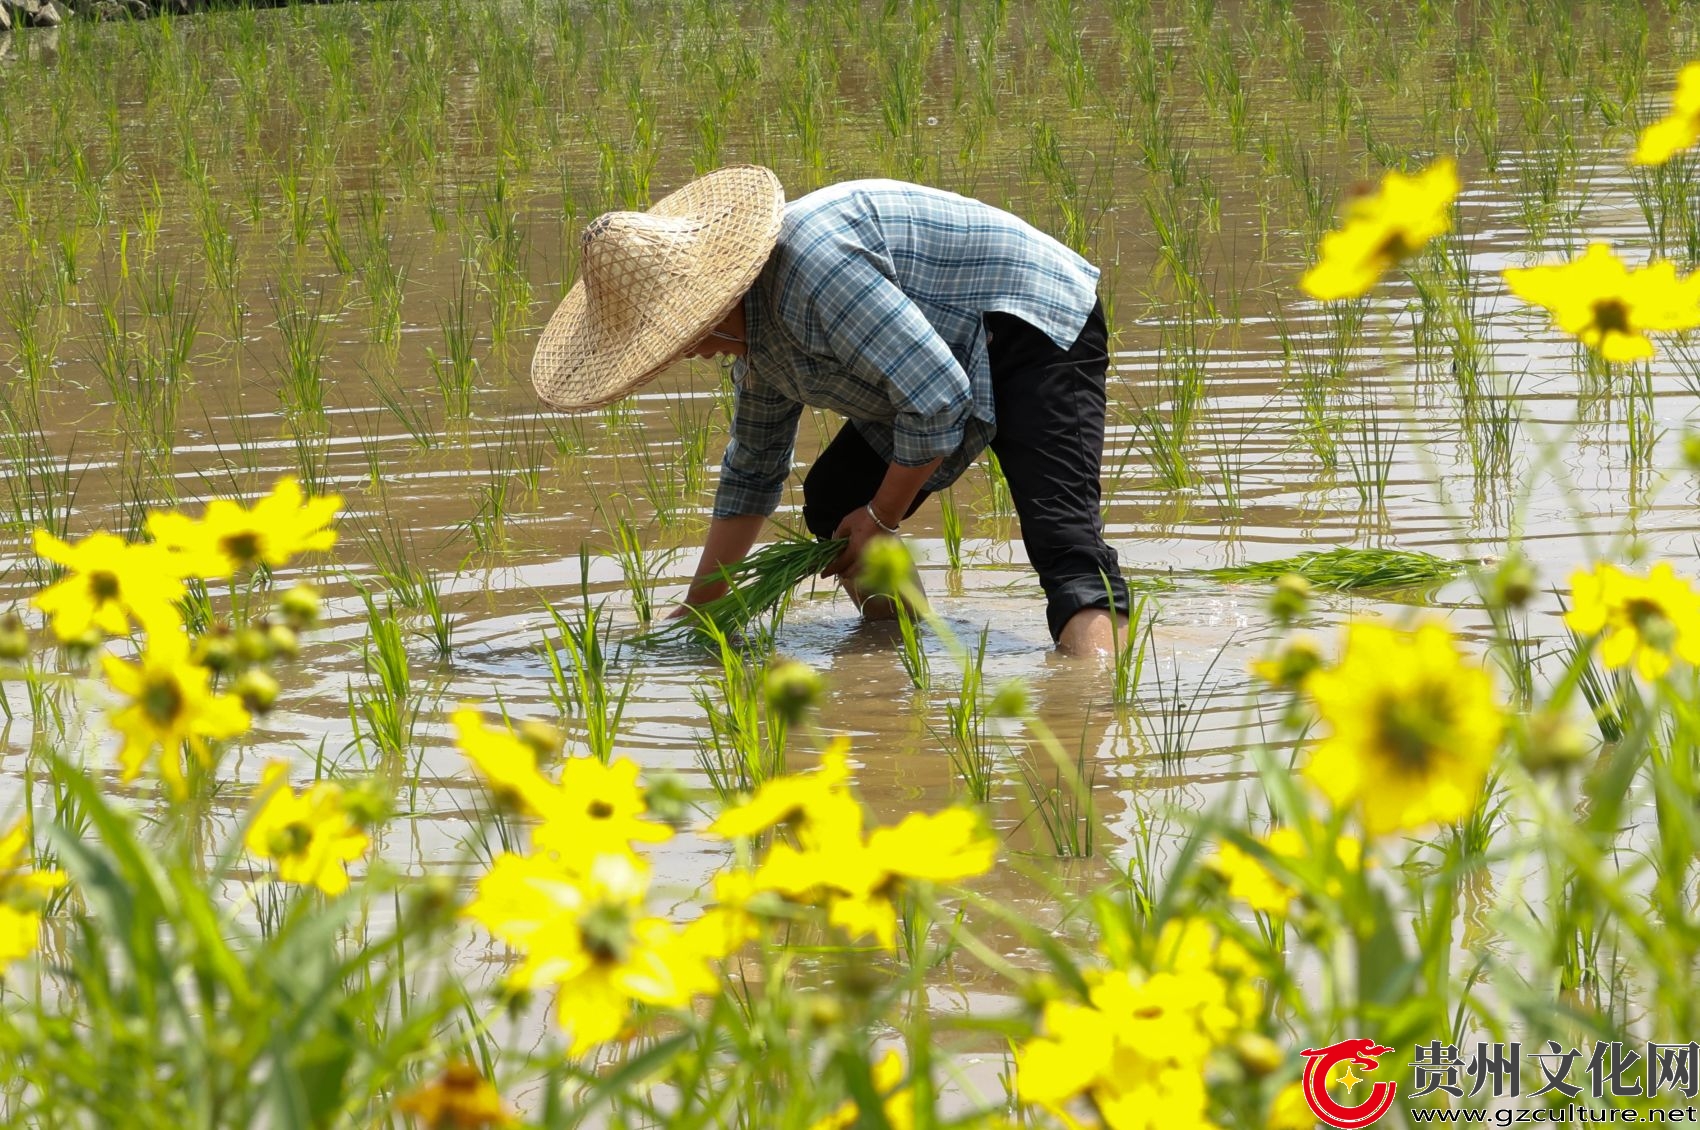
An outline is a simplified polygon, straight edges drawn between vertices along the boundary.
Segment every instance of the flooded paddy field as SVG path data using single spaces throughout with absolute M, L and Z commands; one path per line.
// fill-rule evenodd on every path
M 278 1125 L 400 1124 L 393 1095 L 468 1057 L 541 1124 L 810 1126 L 847 1100 L 889 1099 L 878 1055 L 930 1045 L 950 1117 L 1078 1117 L 1113 1126 L 1314 1125 L 1296 1096 L 1301 1050 L 1364 1034 L 1398 1049 L 1401 1082 L 1417 1042 L 1694 1040 L 1695 677 L 1700 618 L 1674 590 L 1630 599 L 1632 636 L 1675 664 L 1625 663 L 1564 612 L 1592 599 L 1571 577 L 1598 562 L 1695 574 L 1700 342 L 1672 320 L 1647 359 L 1607 360 L 1512 291 L 1504 270 L 1571 261 L 1600 240 L 1632 266 L 1668 259 L 1684 278 L 1700 253 L 1695 157 L 1629 161 L 1699 50 L 1700 8 L 1688 3 L 1048 0 L 1037 3 L 440 3 L 424 0 L 230 12 L 0 33 L 0 606 L 20 613 L 34 646 L 6 684 L 0 827 L 33 810 L 40 863 L 74 873 L 47 901 L 42 949 L 0 987 L 0 1010 L 80 1009 L 78 931 L 89 928 L 70 839 L 104 840 L 68 776 L 85 777 L 212 890 L 230 926 L 281 939 L 328 896 L 270 882 L 265 853 L 239 849 L 267 763 L 283 758 L 292 781 L 366 781 L 389 812 L 352 868 L 385 875 L 340 936 L 371 948 L 410 929 L 406 898 L 442 879 L 463 900 L 502 850 L 523 851 L 526 821 L 498 815 L 451 716 L 461 705 L 558 726 L 567 758 L 628 759 L 681 806 L 674 837 L 646 846 L 649 913 L 683 924 L 730 898 L 714 880 L 740 851 L 704 826 L 765 776 L 812 770 L 842 737 L 869 828 L 962 805 L 982 815 L 998 866 L 938 879 L 937 928 L 844 950 L 832 924 L 794 922 L 803 957 L 763 933 L 739 983 L 750 1001 L 794 976 L 831 1022 L 780 1010 L 774 1031 L 812 1034 L 718 1091 L 662 1053 L 730 1008 L 731 988 L 654 995 L 606 1040 L 567 1053 L 543 998 L 511 1021 L 490 1000 L 517 946 L 466 924 L 431 928 L 437 967 L 395 972 L 359 1006 L 377 1017 L 416 991 L 444 1009 L 440 1024 L 333 1101 L 295 1121 L 254 1100 Z M 937 618 L 911 647 L 818 581 L 731 651 L 637 640 L 679 597 L 695 566 L 729 425 L 731 378 L 713 363 L 686 361 L 624 403 L 574 417 L 541 406 L 527 374 L 541 327 L 577 276 L 578 235 L 602 211 L 642 208 L 699 174 L 735 161 L 774 168 L 791 199 L 846 178 L 891 177 L 952 189 L 1018 213 L 1098 265 L 1112 342 L 1102 520 L 1141 601 L 1120 668 L 1054 656 L 1005 481 L 985 459 L 903 529 Z M 109 719 L 124 696 L 96 662 L 60 646 L 33 597 L 60 577 L 35 536 L 150 538 L 149 514 L 263 497 L 286 477 L 340 503 L 335 546 L 189 591 L 190 633 L 242 620 L 300 581 L 324 600 L 296 655 L 266 660 L 277 698 L 173 794 L 157 768 L 126 776 Z M 1082 999 L 1064 960 L 1160 974 L 1201 930 L 1232 1020 L 1197 1020 L 1209 1053 L 1162 1068 L 1197 1080 L 1199 1093 L 1146 1079 L 1149 1122 L 1127 1111 L 1131 1067 L 1050 1098 L 1039 1066 L 1026 1103 L 1013 1067 L 1068 1047 L 1064 1016 L 1033 1002 Z M 1353 702 L 1404 701 L 1373 675 L 1412 668 L 1418 751 L 1486 749 L 1462 801 L 1379 825 L 1368 792 L 1423 792 L 1397 773 L 1352 793 L 1303 774 Z M 1458 166 L 1448 231 L 1403 257 L 1363 296 L 1319 302 L 1299 282 L 1352 202 L 1447 158 Z M 1462 566 L 1444 583 L 1327 591 L 1272 611 L 1272 583 L 1211 572 L 1338 547 L 1427 553 Z M 78 1125 L 78 1097 L 42 1100 L 62 1066 L 0 1070 L 0 1107 L 44 1125 Z M 1396 641 L 1342 660 L 1347 624 L 1448 625 L 1448 659 L 1412 659 Z M 819 698 L 780 736 L 761 688 L 781 656 L 820 673 Z M 1339 699 L 1252 670 L 1291 657 L 1294 631 L 1314 639 Z M 801 474 L 843 421 L 808 411 L 778 524 L 800 530 Z M 1374 865 L 1258 845 L 1274 824 L 1300 829 L 1309 847 L 1361 839 Z M 1249 900 L 1234 867 L 1274 876 L 1293 904 Z M 443 1007 L 442 969 L 459 969 L 472 1005 Z M 830 1063 L 815 1100 L 778 1084 Z M 750 1018 L 716 1049 L 757 1047 Z

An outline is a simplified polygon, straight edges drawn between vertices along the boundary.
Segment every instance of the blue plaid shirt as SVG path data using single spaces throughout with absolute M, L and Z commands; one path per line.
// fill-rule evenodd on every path
M 845 416 L 887 461 L 915 467 L 945 458 L 924 488 L 937 491 L 955 481 L 995 436 L 996 420 L 983 314 L 996 311 L 1015 315 L 1046 333 L 1062 349 L 1073 344 L 1096 302 L 1097 268 L 1013 214 L 952 193 L 892 180 L 842 182 L 788 204 L 775 248 L 744 302 L 748 355 L 734 365 L 735 390 L 732 426 L 713 512 L 716 517 L 771 513 L 778 505 L 791 465 L 803 405 L 828 408 Z

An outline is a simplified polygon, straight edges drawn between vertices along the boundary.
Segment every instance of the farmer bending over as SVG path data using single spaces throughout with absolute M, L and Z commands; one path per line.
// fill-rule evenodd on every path
M 804 405 L 833 409 L 848 420 L 805 475 L 803 519 L 815 536 L 848 538 L 845 552 L 828 568 L 867 615 L 891 602 L 862 600 L 853 580 L 869 539 L 896 531 L 930 494 L 951 485 L 988 446 L 999 457 L 1020 522 L 1021 537 L 1046 594 L 1049 629 L 1060 650 L 1078 655 L 1106 651 L 1112 643 L 1110 608 L 1127 609 L 1128 595 L 1115 552 L 1101 537 L 1099 474 L 1105 422 L 1106 325 L 1095 290 L 1099 272 L 1082 258 L 1013 215 L 956 194 L 894 181 L 854 181 L 819 190 L 787 205 L 775 174 L 763 167 L 733 165 L 689 183 L 644 212 L 608 212 L 582 234 L 581 277 L 550 321 L 533 359 L 532 378 L 542 400 L 567 411 L 596 408 L 626 396 L 681 357 L 732 356 L 735 388 L 731 433 L 704 551 L 685 604 L 701 604 L 721 594 L 718 569 L 745 556 L 781 498 Z

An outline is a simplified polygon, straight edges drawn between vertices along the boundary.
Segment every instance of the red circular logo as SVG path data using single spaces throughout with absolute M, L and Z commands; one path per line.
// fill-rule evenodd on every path
M 1308 1060 L 1303 1077 L 1303 1093 L 1312 1112 L 1324 1123 L 1339 1130 L 1360 1130 L 1378 1121 L 1391 1107 L 1397 1088 L 1396 1082 L 1375 1082 L 1365 1102 L 1350 1106 L 1338 1102 L 1327 1093 L 1326 1085 L 1330 1071 L 1339 1063 L 1350 1062 L 1373 1072 L 1378 1066 L 1378 1057 L 1392 1053 L 1393 1049 L 1366 1038 L 1352 1038 L 1318 1049 L 1306 1049 L 1300 1053 Z

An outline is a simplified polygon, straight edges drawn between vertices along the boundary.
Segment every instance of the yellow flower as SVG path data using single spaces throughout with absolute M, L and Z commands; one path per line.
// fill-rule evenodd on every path
M 1261 859 L 1231 843 L 1223 842 L 1209 865 L 1227 880 L 1229 896 L 1242 901 L 1256 911 L 1283 916 L 1298 892 L 1277 878 Z M 1280 826 L 1259 840 L 1276 860 L 1301 862 L 1308 859 L 1309 851 L 1302 834 L 1293 826 Z M 1348 835 L 1337 839 L 1334 845 L 1340 863 L 1348 870 L 1356 870 L 1361 858 L 1361 841 Z M 1339 881 L 1331 878 L 1327 886 L 1332 894 L 1339 891 Z
M 1581 257 L 1566 264 L 1506 269 L 1503 274 L 1510 290 L 1526 302 L 1549 309 L 1556 325 L 1610 362 L 1629 362 L 1654 356 L 1654 346 L 1647 334 L 1700 327 L 1700 275 L 1678 276 L 1674 265 L 1664 260 L 1631 271 L 1604 242 L 1592 242 Z
M 340 495 L 306 498 L 295 478 L 286 476 L 277 482 L 272 492 L 249 508 L 231 500 L 217 499 L 210 502 L 199 521 L 171 511 L 150 514 L 146 527 L 156 542 L 182 555 L 196 576 L 223 577 L 260 564 L 277 569 L 299 553 L 330 549 L 337 537 L 330 525 L 342 505 Z
M 0 837 L 0 975 L 12 963 L 27 956 L 36 949 L 39 939 L 42 903 L 54 891 L 65 885 L 67 877 L 58 870 L 31 870 L 28 858 L 30 836 L 27 822 L 20 821 Z
M 670 839 L 673 831 L 665 825 L 644 819 L 647 808 L 642 789 L 638 783 L 639 766 L 629 759 L 618 759 L 605 765 L 593 757 L 573 757 L 563 764 L 561 783 L 555 791 L 557 799 L 533 834 L 535 845 L 555 852 L 567 859 L 587 859 L 606 853 L 629 852 L 633 842 L 657 843 Z
M 319 781 L 297 795 L 287 784 L 287 765 L 279 760 L 267 765 L 254 799 L 259 806 L 249 825 L 244 842 L 250 852 L 277 864 L 279 878 L 285 882 L 316 887 L 332 897 L 344 893 L 349 885 L 347 864 L 362 857 L 370 845 L 369 838 L 358 826 L 345 804 L 343 790 L 333 782 Z
M 1211 1127 L 1204 1079 L 1206 1059 L 1238 1029 L 1240 1020 L 1223 979 L 1206 969 L 1145 974 L 1137 970 L 1114 970 L 1090 974 L 1087 1004 L 1050 1001 L 1043 1011 L 1041 1034 L 1016 1050 L 1017 1082 L 1023 1101 L 1046 1107 L 1070 1126 L 1077 1126 L 1065 1108 L 1076 1099 L 1087 1096 L 1110 1130 L 1170 1130 Z
M 1565 617 L 1567 625 L 1582 636 L 1605 635 L 1600 647 L 1601 661 L 1609 668 L 1621 668 L 1633 662 L 1638 673 L 1647 680 L 1658 680 L 1671 668 L 1673 655 L 1690 664 L 1700 663 L 1700 597 L 1687 579 L 1676 574 L 1668 562 L 1655 565 L 1645 577 L 1633 576 L 1609 564 L 1600 564 L 1591 572 L 1579 571 L 1572 576 L 1572 606 Z
M 1420 249 L 1427 242 L 1451 229 L 1450 207 L 1460 189 L 1454 161 L 1443 157 L 1415 176 L 1389 171 L 1378 193 L 1357 198 L 1348 206 L 1343 227 L 1322 238 L 1320 261 L 1304 275 L 1300 286 L 1313 297 L 1324 301 L 1361 296 L 1378 282 L 1383 273 Z
M 125 738 L 120 757 L 125 781 L 136 779 L 149 754 L 157 747 L 160 751 L 159 770 L 176 797 L 187 795 L 181 753 L 185 746 L 209 768 L 213 761 L 208 741 L 232 738 L 246 731 L 251 717 L 234 694 L 212 692 L 209 670 L 190 661 L 186 636 L 176 631 L 150 637 L 138 664 L 130 664 L 108 654 L 102 657 L 107 680 L 115 690 L 129 698 L 131 702 L 111 715 L 111 726 Z
M 885 1119 L 891 1130 L 911 1130 L 914 1125 L 913 1094 L 909 1088 L 901 1086 L 905 1071 L 901 1056 L 893 1049 L 870 1068 L 874 1092 L 880 1097 Z M 857 1103 L 852 1100 L 842 1104 L 827 1116 L 812 1123 L 809 1130 L 847 1130 L 856 1125 L 861 1111 Z
M 1319 1121 L 1305 1098 L 1302 1085 L 1296 1081 L 1284 1087 L 1275 1097 L 1271 1104 L 1266 1130 L 1315 1130 Z
M 173 631 L 181 621 L 174 603 L 184 594 L 182 561 L 157 545 L 132 545 L 111 533 L 94 533 L 72 546 L 42 529 L 34 532 L 35 554 L 66 568 L 71 573 L 36 595 L 32 603 L 50 617 L 54 631 L 65 641 L 81 637 L 92 627 L 112 637 L 129 633 L 131 616 L 151 632 Z
M 573 758 L 564 763 L 561 784 L 550 783 L 537 769 L 534 748 L 503 727 L 487 727 L 475 709 L 461 708 L 450 717 L 457 730 L 457 743 L 483 777 L 497 801 L 542 821 L 532 837 L 538 846 L 554 851 L 569 861 L 586 862 L 603 853 L 629 851 L 632 841 L 662 842 L 673 835 L 667 826 L 643 818 L 648 808 L 638 780 L 639 766 L 626 758 L 605 765 L 589 757 Z
M 598 856 L 583 873 L 568 868 L 554 857 L 502 855 L 480 882 L 477 897 L 464 913 L 524 955 L 509 981 L 521 988 L 556 987 L 558 1020 L 570 1036 L 571 1054 L 578 1055 L 619 1036 L 628 1023 L 634 1003 L 674 1009 L 686 1007 L 695 995 L 714 990 L 716 982 L 701 935 L 641 913 L 648 886 L 648 869 L 639 859 L 623 852 Z
M 438 1078 L 399 1097 L 395 1110 L 418 1120 L 431 1130 L 482 1130 L 486 1128 L 518 1125 L 516 1120 L 503 1102 L 499 1091 L 470 1062 L 449 1063 Z
M 748 802 L 725 811 L 707 828 L 710 834 L 727 838 L 748 838 L 782 825 L 795 831 L 803 843 L 842 836 L 858 836 L 861 829 L 861 809 L 848 790 L 849 769 L 847 759 L 848 739 L 839 738 L 824 752 L 819 768 L 811 774 L 777 777 L 763 784 Z
M 799 850 L 784 842 L 773 846 L 755 874 L 755 888 L 775 892 L 794 901 L 827 907 L 829 921 L 854 939 L 871 934 L 885 950 L 896 949 L 897 901 L 910 882 L 954 882 L 990 870 L 995 857 L 996 841 L 986 833 L 978 816 L 967 809 L 949 809 L 936 815 L 910 814 L 896 827 L 877 829 L 865 842 L 855 829 Z
M 1661 165 L 1676 154 L 1700 142 L 1700 61 L 1685 66 L 1679 74 L 1671 112 L 1665 117 L 1649 126 L 1641 133 L 1637 148 L 1631 158 L 1631 163 L 1639 165 Z
M 753 873 L 737 868 L 729 868 L 717 873 L 714 882 L 716 903 L 685 927 L 697 949 L 706 956 L 724 959 L 760 935 L 757 917 L 748 908 L 749 901 L 756 892 Z
M 1462 655 L 1446 625 L 1430 621 L 1411 633 L 1360 620 L 1349 626 L 1344 656 L 1336 666 L 1311 674 L 1305 686 L 1330 733 L 1316 748 L 1304 771 L 1309 780 L 1337 807 L 1359 805 L 1366 831 L 1372 835 L 1459 819 L 1473 810 L 1505 725 L 1488 673 Z
M 463 706 L 451 714 L 451 722 L 456 729 L 458 746 L 484 780 L 486 786 L 499 805 L 542 819 L 560 800 L 558 790 L 538 771 L 536 754 L 532 746 L 521 740 L 505 727 L 486 727 L 477 709 Z

